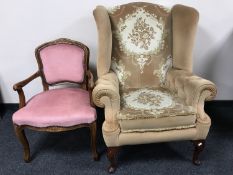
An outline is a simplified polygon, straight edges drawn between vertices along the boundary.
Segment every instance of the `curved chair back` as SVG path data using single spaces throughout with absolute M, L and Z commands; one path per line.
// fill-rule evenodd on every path
M 45 83 L 49 85 L 53 85 L 65 82 L 78 83 L 80 84 L 85 83 L 85 77 L 87 74 L 88 67 L 89 51 L 88 47 L 83 44 L 79 42 L 66 39 L 62 38 L 57 40 L 46 43 L 39 46 L 36 50 L 36 56 L 39 67 L 44 84 Z

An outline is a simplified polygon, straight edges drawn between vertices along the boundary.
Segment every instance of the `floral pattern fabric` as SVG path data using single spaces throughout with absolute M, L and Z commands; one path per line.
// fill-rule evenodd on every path
M 146 19 L 141 17 L 140 17 L 136 19 L 136 23 L 134 24 L 134 28 L 133 28 L 131 33 L 129 33 L 128 38 L 131 42 L 133 44 L 141 49 L 143 49 L 148 50 L 152 40 L 155 39 L 155 35 L 156 33 L 153 27 L 146 23 Z
M 130 76 L 131 76 L 131 73 L 130 72 L 125 70 L 125 68 L 124 63 L 123 65 L 121 60 L 120 59 L 117 63 L 117 60 L 113 58 L 112 60 L 111 69 L 114 70 L 114 71 L 116 74 L 121 85 L 124 85 L 126 79 Z
M 121 109 L 118 115 L 118 119 L 124 120 L 125 119 L 149 118 L 172 117 L 179 115 L 191 115 L 196 114 L 196 112 L 194 108 L 185 104 L 184 100 L 181 99 L 171 92 L 162 88 L 142 88 L 140 89 L 131 89 L 121 94 Z
M 120 84 L 122 89 L 129 88 L 135 88 L 145 86 L 151 87 L 152 86 L 159 86 L 163 84 L 165 75 L 168 68 L 163 64 L 167 63 L 167 58 L 170 62 L 171 55 L 170 38 L 170 10 L 164 7 L 158 5 L 147 3 L 134 3 L 134 5 L 128 4 L 109 9 L 109 14 L 112 27 L 113 38 L 112 61 L 112 70 L 116 72 L 116 67 L 127 72 L 120 74 Z

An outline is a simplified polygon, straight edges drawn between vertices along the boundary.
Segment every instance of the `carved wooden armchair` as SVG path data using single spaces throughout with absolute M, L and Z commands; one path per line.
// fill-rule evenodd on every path
M 179 140 L 192 140 L 194 145 L 193 163 L 198 165 L 200 162 L 198 158 L 199 153 L 203 150 L 208 132 L 211 124 L 211 120 L 204 110 L 204 104 L 205 100 L 210 100 L 214 98 L 216 94 L 216 88 L 214 84 L 209 81 L 192 74 L 192 53 L 198 20 L 198 13 L 195 9 L 181 5 L 176 5 L 171 9 L 155 4 L 140 2 L 126 4 L 109 9 L 98 5 L 94 11 L 94 15 L 98 29 L 99 41 L 99 49 L 97 65 L 98 80 L 93 91 L 93 100 L 96 105 L 105 109 L 105 119 L 102 129 L 105 142 L 108 148 L 107 155 L 110 162 L 109 172 L 115 171 L 116 165 L 116 154 L 119 147 L 125 145 L 141 144 L 159 142 L 165 142 Z
M 95 161 L 99 158 L 96 149 L 96 111 L 90 99 L 94 83 L 92 74 L 89 69 L 89 50 L 87 46 L 79 42 L 63 38 L 43 44 L 37 48 L 35 53 L 39 67 L 39 70 L 27 79 L 15 84 L 13 88 L 18 92 L 20 101 L 19 105 L 20 109 L 13 114 L 13 122 L 15 131 L 18 138 L 22 144 L 24 149 L 24 158 L 25 162 L 30 162 L 30 151 L 28 142 L 24 130 L 26 128 L 39 131 L 58 132 L 72 130 L 83 127 L 87 127 L 90 129 L 92 153 Z M 44 91 L 34 96 L 28 101 L 26 102 L 24 94 L 23 87 L 33 80 L 38 77 L 41 77 Z M 58 88 L 49 90 L 49 86 L 53 86 L 61 83 L 68 83 L 79 84 L 80 88 Z

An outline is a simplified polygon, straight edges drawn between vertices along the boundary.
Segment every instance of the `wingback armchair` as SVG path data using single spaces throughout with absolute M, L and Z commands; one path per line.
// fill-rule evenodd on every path
M 169 9 L 160 5 L 142 2 L 136 2 L 117 6 L 108 10 L 102 6 L 97 6 L 93 13 L 96 21 L 99 39 L 99 46 L 97 62 L 97 69 L 98 79 L 92 95 L 94 103 L 98 106 L 104 108 L 105 114 L 105 120 L 102 127 L 103 135 L 106 144 L 108 148 L 107 155 L 110 161 L 109 172 L 114 172 L 116 168 L 116 156 L 118 148 L 123 145 L 129 145 L 182 140 L 192 140 L 194 145 L 193 163 L 199 166 L 200 162 L 198 156 L 205 146 L 205 141 L 211 124 L 211 120 L 204 110 L 204 101 L 213 99 L 216 94 L 216 88 L 213 83 L 197 76 L 192 73 L 192 53 L 198 20 L 198 12 L 193 8 L 181 5 L 176 5 Z

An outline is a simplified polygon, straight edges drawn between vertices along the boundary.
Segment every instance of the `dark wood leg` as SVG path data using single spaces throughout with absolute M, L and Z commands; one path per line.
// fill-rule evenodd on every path
M 14 127 L 16 135 L 23 146 L 24 152 L 24 161 L 28 163 L 29 161 L 30 163 L 30 150 L 28 141 L 25 135 L 24 129 L 19 126 L 15 125 L 14 126 Z
M 93 158 L 95 161 L 99 160 L 99 156 L 97 151 L 96 142 L 96 121 L 94 122 L 90 125 L 91 139 L 91 146 L 93 157 Z
M 116 158 L 117 160 L 117 155 L 119 148 L 120 147 L 108 147 L 107 150 L 107 155 L 108 159 L 110 162 L 110 166 L 108 168 L 108 172 L 110 173 L 114 173 L 117 167 Z
M 192 141 L 194 146 L 193 159 L 193 161 L 192 159 L 194 165 L 200 165 L 201 163 L 201 162 L 198 157 L 199 157 L 199 154 L 204 150 L 205 144 L 205 140 L 196 140 Z

